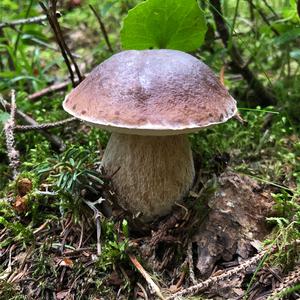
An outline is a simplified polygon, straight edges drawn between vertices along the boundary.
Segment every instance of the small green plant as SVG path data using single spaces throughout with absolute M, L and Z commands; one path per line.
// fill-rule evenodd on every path
M 127 259 L 126 251 L 128 247 L 128 225 L 126 220 L 123 220 L 121 227 L 121 232 L 117 232 L 116 228 L 116 224 L 113 222 L 108 220 L 104 220 L 102 224 L 103 235 L 105 236 L 101 255 L 98 261 L 98 267 L 103 271 L 110 269 L 118 262 L 118 263 L 126 261 Z M 120 239 L 120 235 L 124 235 L 122 239 Z
M 60 205 L 60 209 L 63 213 L 67 209 L 71 209 L 75 216 L 78 215 L 81 207 L 83 197 L 89 194 L 91 198 L 97 198 L 100 194 L 100 192 L 104 183 L 104 177 L 100 172 L 95 170 L 95 164 L 97 156 L 81 146 L 79 147 L 73 146 L 75 147 L 71 147 L 62 154 L 48 159 L 43 163 L 39 164 L 34 170 L 43 182 L 50 185 L 52 191 L 56 191 L 61 198 Z

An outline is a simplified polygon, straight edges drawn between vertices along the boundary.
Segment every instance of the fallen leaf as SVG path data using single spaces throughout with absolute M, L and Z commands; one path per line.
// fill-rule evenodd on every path
M 72 260 L 68 258 L 64 258 L 60 263 L 59 265 L 61 266 L 70 267 L 68 268 L 73 268 L 74 263 L 73 262 Z

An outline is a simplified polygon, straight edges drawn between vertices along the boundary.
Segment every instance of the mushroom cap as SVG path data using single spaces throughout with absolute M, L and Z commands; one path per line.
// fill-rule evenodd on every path
M 91 124 L 111 131 L 129 134 L 152 135 L 173 135 L 194 132 L 211 125 L 225 122 L 237 113 L 236 102 L 207 65 L 191 55 L 180 51 L 163 49 L 161 50 L 145 50 L 139 51 L 135 50 L 125 51 L 114 55 L 96 67 L 64 100 L 63 107 L 67 112 L 76 117 Z

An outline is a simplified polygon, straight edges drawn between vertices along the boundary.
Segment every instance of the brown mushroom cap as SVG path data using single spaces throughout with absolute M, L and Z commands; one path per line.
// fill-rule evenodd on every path
M 111 131 L 131 134 L 152 135 L 168 135 L 179 134 L 197 131 L 203 127 L 225 122 L 236 114 L 237 110 L 235 101 L 208 66 L 194 57 L 184 52 L 173 50 L 145 50 L 141 51 L 132 50 L 117 53 L 99 65 L 67 96 L 63 104 L 64 109 L 69 113 L 82 120 Z

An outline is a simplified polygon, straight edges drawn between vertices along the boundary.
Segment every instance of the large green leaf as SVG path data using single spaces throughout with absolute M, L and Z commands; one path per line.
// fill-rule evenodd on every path
M 139 50 L 146 49 L 173 49 L 185 51 L 192 51 L 196 49 L 203 43 L 207 27 L 203 11 L 200 8 L 196 0 L 147 0 L 129 11 L 123 22 L 123 26 L 121 30 L 121 40 L 123 49 L 135 49 Z

